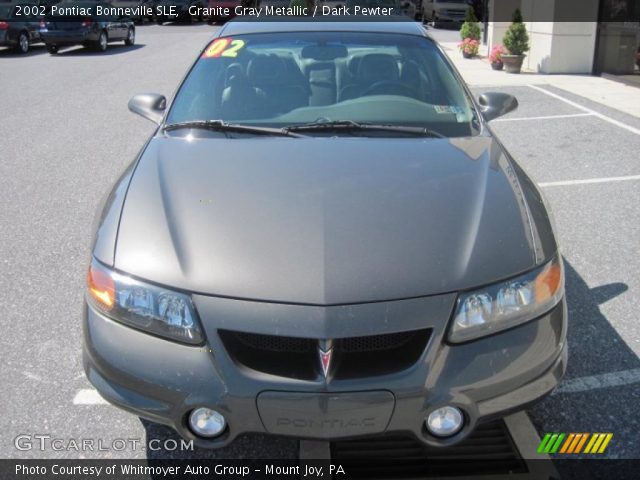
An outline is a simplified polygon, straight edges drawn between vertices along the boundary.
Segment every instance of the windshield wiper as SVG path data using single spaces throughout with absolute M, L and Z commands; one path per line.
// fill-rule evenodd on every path
M 208 130 L 212 131 L 229 132 L 236 132 L 260 135 L 266 135 L 285 136 L 298 138 L 305 137 L 303 135 L 281 129 L 228 123 L 221 120 L 201 120 L 197 121 L 192 121 L 172 123 L 164 126 L 163 130 L 168 131 L 191 128 Z
M 446 138 L 443 134 L 425 127 L 418 127 L 387 124 L 361 123 L 350 120 L 338 121 L 316 122 L 297 125 L 293 125 L 283 128 L 283 131 L 290 132 L 330 131 L 362 131 L 362 130 L 395 132 L 436 138 Z

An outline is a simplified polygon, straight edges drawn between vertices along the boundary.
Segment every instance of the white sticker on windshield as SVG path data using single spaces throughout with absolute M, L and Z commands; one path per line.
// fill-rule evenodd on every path
M 438 114 L 464 114 L 464 110 L 462 107 L 445 105 L 434 105 L 434 108 Z

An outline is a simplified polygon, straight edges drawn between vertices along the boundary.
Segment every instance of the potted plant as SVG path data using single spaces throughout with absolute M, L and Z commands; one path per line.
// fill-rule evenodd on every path
M 458 44 L 458 46 L 462 53 L 464 58 L 470 59 L 477 55 L 479 50 L 479 41 L 471 38 L 466 38 Z
M 460 31 L 460 37 L 462 40 L 469 39 L 479 41 L 481 36 L 480 26 L 474 12 L 472 8 L 469 8 L 467 11 L 464 23 L 462 25 Z
M 524 53 L 529 50 L 529 38 L 522 17 L 520 10 L 516 9 L 513 15 L 512 23 L 505 34 L 503 40 L 504 45 L 507 49 L 509 54 L 502 54 L 501 58 L 508 73 L 520 73 L 523 61 L 525 57 Z
M 502 45 L 497 45 L 492 48 L 489 58 L 490 63 L 493 70 L 497 70 L 499 71 L 503 69 L 504 65 L 503 60 L 502 62 L 502 57 L 506 52 Z

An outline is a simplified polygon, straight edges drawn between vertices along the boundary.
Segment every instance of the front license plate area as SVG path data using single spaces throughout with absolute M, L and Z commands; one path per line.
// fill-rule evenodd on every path
M 269 433 L 302 437 L 328 439 L 385 432 L 395 405 L 395 398 L 391 392 L 385 391 L 334 393 L 302 393 L 267 391 L 259 394 L 257 398 L 257 405 L 264 427 Z

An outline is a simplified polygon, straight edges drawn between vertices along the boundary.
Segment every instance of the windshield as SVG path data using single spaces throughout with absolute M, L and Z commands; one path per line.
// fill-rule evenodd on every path
M 430 39 L 413 35 L 329 32 L 295 32 L 246 35 L 216 39 L 208 46 L 183 83 L 168 115 L 167 124 L 204 120 L 217 120 L 231 123 L 280 128 L 310 123 L 345 122 L 423 127 L 448 137 L 473 135 L 476 131 L 475 112 L 464 90 L 440 52 Z

